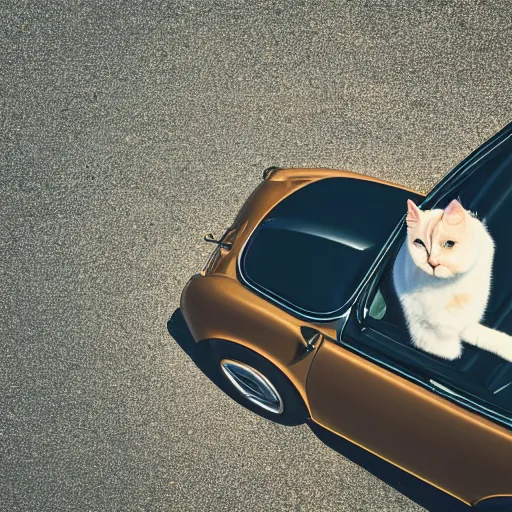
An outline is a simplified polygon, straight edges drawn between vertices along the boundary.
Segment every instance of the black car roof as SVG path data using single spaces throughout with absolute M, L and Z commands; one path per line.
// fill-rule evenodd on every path
M 276 205 L 263 220 L 249 239 L 241 255 L 239 270 L 243 282 L 261 295 L 298 315 L 309 319 L 328 320 L 338 317 L 406 210 L 406 198 L 419 199 L 423 197 L 402 189 L 366 180 L 336 177 L 319 180 L 302 188 Z

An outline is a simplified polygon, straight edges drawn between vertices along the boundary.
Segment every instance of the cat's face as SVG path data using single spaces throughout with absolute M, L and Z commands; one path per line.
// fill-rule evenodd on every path
M 472 268 L 478 257 L 478 242 L 472 221 L 475 221 L 457 200 L 453 200 L 444 210 L 438 209 L 422 212 L 412 201 L 408 200 L 407 224 L 408 228 L 407 242 L 409 251 L 415 264 L 427 274 L 440 278 L 449 278 L 468 271 Z

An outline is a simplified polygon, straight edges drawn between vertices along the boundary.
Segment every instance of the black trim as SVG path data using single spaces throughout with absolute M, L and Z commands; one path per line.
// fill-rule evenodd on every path
M 474 504 L 474 509 L 478 512 L 510 512 L 512 509 L 512 496 L 496 496 L 494 497 L 484 498 L 475 505 Z
M 272 174 L 277 171 L 281 169 L 280 168 L 276 166 L 272 166 L 267 168 L 263 171 L 263 180 L 265 180 L 269 179 Z

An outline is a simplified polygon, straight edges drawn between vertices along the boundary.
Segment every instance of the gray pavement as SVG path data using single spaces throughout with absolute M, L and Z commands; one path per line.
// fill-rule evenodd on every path
M 511 120 L 511 9 L 509 0 L 381 1 L 138 1 L 91 3 L 72 0 L 58 3 L 20 1 L 0 3 L 0 320 L 0 511 L 136 511 L 141 510 L 218 511 L 417 511 L 429 506 L 400 482 L 391 484 L 323 443 L 307 426 L 285 428 L 263 420 L 234 403 L 208 379 L 167 331 L 166 323 L 178 306 L 180 292 L 188 277 L 200 269 L 211 248 L 200 241 L 205 231 L 221 234 L 269 165 L 314 166 L 349 169 L 396 181 L 424 191 L 471 150 Z

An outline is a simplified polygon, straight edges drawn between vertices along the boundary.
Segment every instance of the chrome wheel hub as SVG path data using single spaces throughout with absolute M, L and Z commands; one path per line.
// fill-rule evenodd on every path
M 222 371 L 237 390 L 241 394 L 247 399 L 265 410 L 277 414 L 281 414 L 284 408 L 282 399 L 276 389 L 268 379 L 258 371 L 251 367 L 243 363 L 234 360 L 224 359 L 221 363 Z

